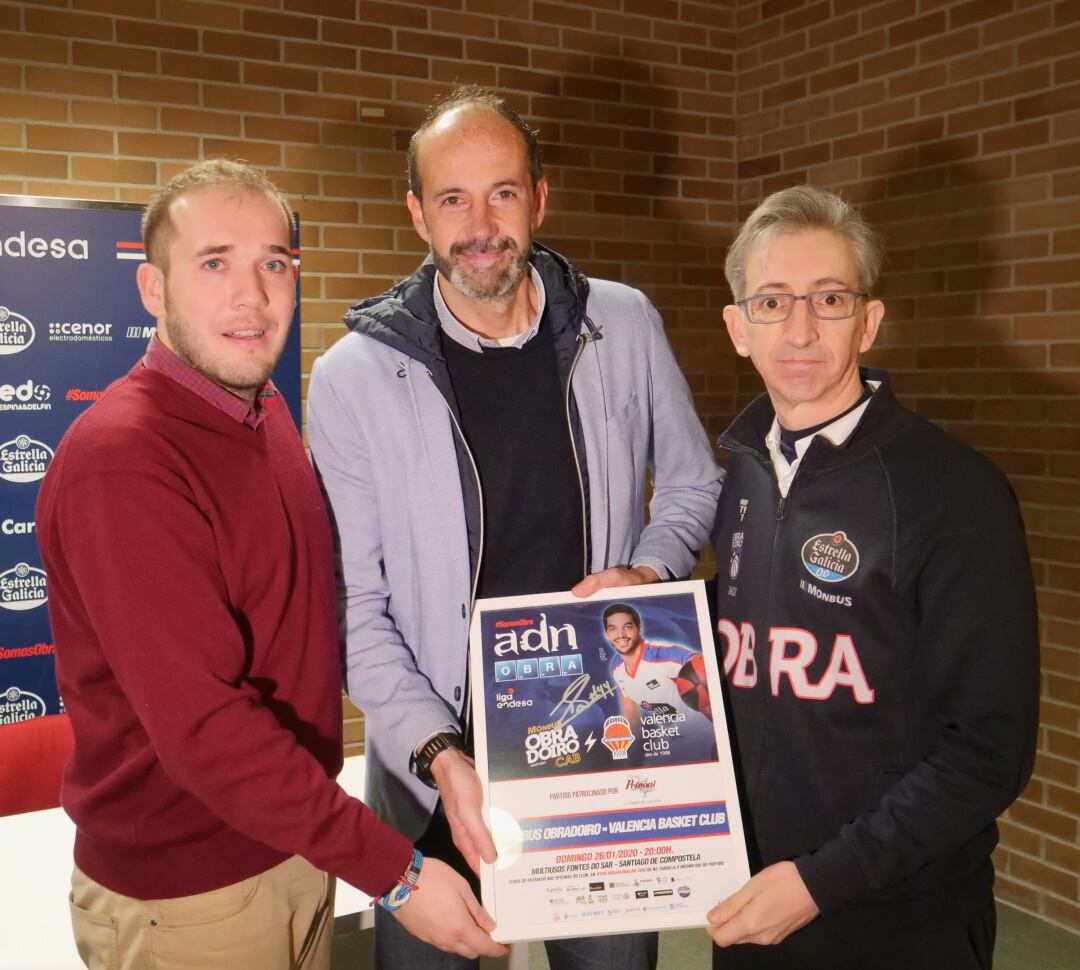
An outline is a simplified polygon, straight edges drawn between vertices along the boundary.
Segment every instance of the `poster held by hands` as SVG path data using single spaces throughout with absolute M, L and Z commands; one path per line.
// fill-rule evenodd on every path
M 564 593 L 480 600 L 474 612 L 469 643 L 476 764 L 483 786 L 486 817 L 498 850 L 498 861 L 481 869 L 482 900 L 498 925 L 493 937 L 503 942 L 704 926 L 708 909 L 748 881 L 749 869 L 704 584 L 695 581 L 607 589 L 586 600 Z

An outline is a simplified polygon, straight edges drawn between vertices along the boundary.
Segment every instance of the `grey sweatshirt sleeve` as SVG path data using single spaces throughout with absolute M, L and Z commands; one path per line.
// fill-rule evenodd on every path
M 646 351 L 649 361 L 649 399 L 651 406 L 651 436 L 649 460 L 653 489 L 649 507 L 649 521 L 633 550 L 631 565 L 650 565 L 664 578 L 688 576 L 696 563 L 699 551 L 707 544 L 714 523 L 724 472 L 717 466 L 712 449 L 695 410 L 691 393 L 667 340 L 659 313 L 642 294 L 636 293 L 649 324 Z

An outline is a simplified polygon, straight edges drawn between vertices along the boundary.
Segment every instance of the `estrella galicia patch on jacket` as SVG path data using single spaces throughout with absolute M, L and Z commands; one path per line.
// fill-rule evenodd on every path
M 854 575 L 858 568 L 860 560 L 859 553 L 855 545 L 842 530 L 832 533 L 824 533 L 813 536 L 804 543 L 801 550 L 801 560 L 808 572 L 819 581 L 833 583 L 844 581 Z

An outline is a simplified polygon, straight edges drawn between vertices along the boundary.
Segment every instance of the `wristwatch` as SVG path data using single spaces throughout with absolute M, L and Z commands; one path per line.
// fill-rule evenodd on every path
M 453 732 L 441 732 L 430 737 L 410 759 L 410 771 L 420 780 L 429 787 L 433 788 L 437 787 L 431 775 L 431 765 L 436 756 L 443 751 L 451 749 L 464 750 L 464 740 L 460 734 Z

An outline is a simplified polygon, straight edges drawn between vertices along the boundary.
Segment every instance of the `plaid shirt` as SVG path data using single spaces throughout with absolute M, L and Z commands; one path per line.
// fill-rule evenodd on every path
M 155 333 L 151 338 L 142 362 L 144 367 L 168 377 L 197 395 L 214 407 L 238 421 L 252 428 L 257 428 L 267 415 L 272 402 L 278 398 L 278 393 L 272 382 L 267 381 L 257 393 L 255 402 L 250 404 L 217 384 L 181 359 L 160 341 Z

